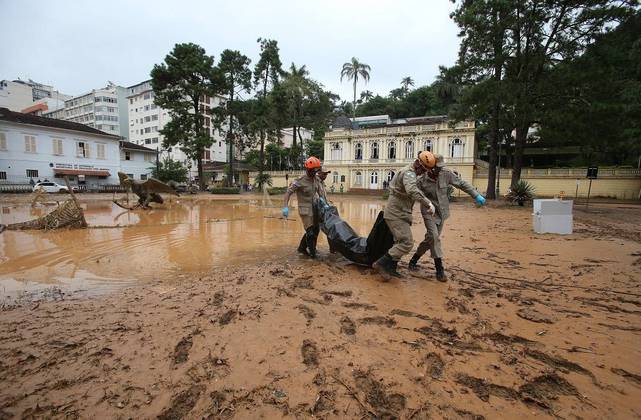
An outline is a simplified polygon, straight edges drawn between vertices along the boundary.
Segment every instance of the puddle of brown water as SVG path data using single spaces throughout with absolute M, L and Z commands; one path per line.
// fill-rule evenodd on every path
M 252 263 L 268 257 L 293 255 L 303 230 L 294 209 L 289 221 L 280 218 L 280 208 L 261 206 L 262 201 L 197 200 L 176 202 L 148 211 L 126 211 L 106 201 L 83 204 L 89 229 L 47 232 L 35 231 L 7 231 L 0 235 L 0 292 L 6 299 L 52 286 L 57 286 L 71 291 L 95 294 L 150 280 L 180 281 L 181 276 L 213 270 L 218 266 L 245 262 Z M 336 204 L 343 216 L 357 232 L 367 235 L 384 201 L 338 200 Z M 0 223 L 8 224 L 35 218 L 51 211 L 54 207 L 40 207 L 33 209 L 27 205 L 4 207 L 0 215 Z M 323 235 L 319 239 L 321 249 L 327 248 Z

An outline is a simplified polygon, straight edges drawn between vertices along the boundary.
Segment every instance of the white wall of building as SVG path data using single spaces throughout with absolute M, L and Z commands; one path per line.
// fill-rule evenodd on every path
M 123 148 L 120 150 L 120 170 L 136 180 L 145 180 L 151 177 L 152 172 L 152 168 L 156 163 L 156 155 L 155 151 L 145 152 Z
M 33 103 L 33 92 L 31 87 L 25 84 L 15 82 L 7 80 L 2 80 L 0 83 L 0 107 L 4 107 L 16 112 L 19 112 Z
M 106 178 L 90 177 L 85 178 L 86 186 L 90 188 L 105 184 L 118 184 L 117 173 L 119 169 L 119 142 L 117 138 L 76 131 L 63 130 L 55 128 L 0 121 L 0 148 L 6 147 L 0 150 L 0 182 L 15 183 L 27 183 L 31 177 L 35 181 L 47 178 L 51 181 L 61 182 L 61 178 L 55 178 L 54 169 L 103 170 L 109 171 L 110 176 Z M 86 146 L 87 156 L 81 156 L 79 152 L 80 142 Z M 71 177 L 72 184 L 78 184 L 80 180 L 76 177 Z

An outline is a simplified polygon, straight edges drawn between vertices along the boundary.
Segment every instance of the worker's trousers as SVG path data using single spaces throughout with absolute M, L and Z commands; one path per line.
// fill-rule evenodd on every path
M 388 252 L 394 261 L 398 261 L 405 255 L 411 252 L 414 244 L 410 223 L 406 221 L 397 219 L 384 219 L 392 234 L 394 239 L 394 244 Z
M 425 254 L 429 250 L 433 259 L 442 258 L 443 256 L 441 245 L 440 235 L 442 231 L 444 223 L 444 220 L 439 218 L 436 221 L 434 217 L 427 217 L 423 217 L 426 229 L 426 233 L 424 238 L 417 248 L 416 253 L 419 257 Z

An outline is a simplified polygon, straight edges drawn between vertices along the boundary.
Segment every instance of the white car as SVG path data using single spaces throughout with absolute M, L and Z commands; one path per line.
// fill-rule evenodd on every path
M 41 189 L 48 193 L 67 193 L 69 192 L 67 187 L 53 182 L 48 181 L 46 182 L 39 182 L 34 185 L 33 190 L 35 192 Z M 71 187 L 75 193 L 77 191 L 77 187 Z

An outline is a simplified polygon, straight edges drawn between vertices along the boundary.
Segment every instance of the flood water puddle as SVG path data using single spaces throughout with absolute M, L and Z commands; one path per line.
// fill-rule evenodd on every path
M 266 258 L 293 256 L 303 231 L 295 209 L 291 210 L 289 220 L 280 219 L 280 208 L 266 205 L 260 200 L 237 200 L 196 199 L 192 200 L 180 200 L 149 210 L 127 211 L 106 200 L 82 204 L 89 229 L 50 231 L 6 231 L 0 235 L 0 293 L 7 298 L 56 286 L 70 291 L 96 294 L 148 281 L 180 281 L 180 277 L 207 272 L 215 272 L 216 267 L 246 262 L 251 264 Z M 366 236 L 383 204 L 383 200 L 356 200 L 340 199 L 335 202 L 341 214 L 360 235 Z M 7 224 L 33 219 L 55 209 L 41 206 L 32 209 L 29 205 L 1 206 L 0 223 Z M 322 233 L 318 243 L 321 250 L 327 250 L 326 241 Z

